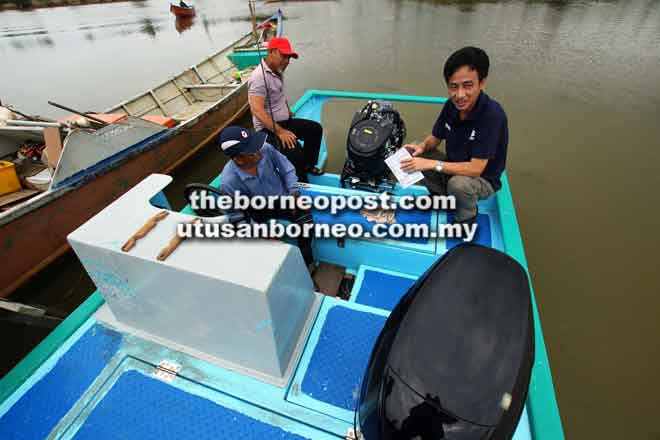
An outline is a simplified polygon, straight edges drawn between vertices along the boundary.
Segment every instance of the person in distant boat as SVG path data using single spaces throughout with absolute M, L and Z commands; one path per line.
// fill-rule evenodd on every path
M 232 196 L 238 193 L 249 197 L 256 196 L 281 196 L 298 194 L 297 177 L 294 167 L 288 159 L 267 142 L 267 135 L 261 132 L 251 133 L 242 127 L 231 126 L 224 129 L 220 135 L 219 142 L 222 151 L 232 159 L 224 167 L 221 174 L 221 191 L 226 194 Z M 251 210 L 249 214 L 253 220 L 261 223 L 273 219 L 282 219 L 301 224 L 312 222 L 311 212 L 307 210 L 264 209 L 257 211 Z M 312 244 L 312 238 L 300 236 L 297 242 L 305 262 L 309 268 L 313 264 Z
M 181 7 L 185 8 L 189 8 L 191 7 L 182 0 L 180 0 L 179 5 Z
M 426 179 L 422 181 L 432 194 L 456 196 L 455 222 L 474 223 L 478 212 L 477 202 L 488 197 L 501 188 L 500 177 L 505 168 L 508 142 L 508 125 L 506 113 L 498 102 L 488 96 L 484 91 L 489 69 L 489 59 L 484 50 L 474 47 L 464 47 L 451 55 L 446 61 L 443 74 L 447 85 L 449 98 L 436 120 L 431 133 L 420 144 L 405 144 L 413 157 L 401 161 L 401 169 L 407 172 L 422 171 Z M 446 143 L 446 157 L 439 161 L 428 157 L 433 152 L 443 139 Z
M 298 54 L 292 50 L 290 42 L 286 38 L 280 37 L 274 37 L 268 43 L 268 54 L 254 70 L 248 80 L 248 100 L 253 119 L 255 130 L 261 131 L 267 134 L 269 143 L 276 146 L 294 165 L 300 181 L 307 182 L 307 173 L 318 175 L 324 173 L 315 166 L 318 159 L 323 131 L 321 125 L 315 121 L 294 117 L 287 100 L 284 90 L 284 72 L 288 66 L 291 58 L 298 59 Z M 297 140 L 302 140 L 305 146 L 301 147 Z

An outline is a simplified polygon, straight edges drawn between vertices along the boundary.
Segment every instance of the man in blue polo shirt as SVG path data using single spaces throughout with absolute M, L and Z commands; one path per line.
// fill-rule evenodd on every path
M 508 127 L 506 115 L 500 104 L 483 92 L 489 68 L 489 59 L 484 50 L 473 47 L 465 47 L 453 53 L 446 61 L 443 73 L 447 84 L 449 97 L 435 123 L 431 133 L 422 143 L 405 145 L 414 157 L 402 161 L 401 167 L 404 172 L 422 171 L 425 176 L 424 183 L 432 194 L 456 196 L 457 209 L 454 214 L 456 222 L 475 223 L 478 211 L 477 202 L 488 197 L 501 188 L 500 177 L 505 167 L 508 142 Z M 421 156 L 436 149 L 442 140 L 446 140 L 446 160 L 434 160 Z
M 237 193 L 248 197 L 259 196 L 276 196 L 297 195 L 298 191 L 296 170 L 289 160 L 272 146 L 266 142 L 267 134 L 263 133 L 251 133 L 242 127 L 232 126 L 224 129 L 220 136 L 219 141 L 222 151 L 232 159 L 226 164 L 221 173 L 221 183 L 220 188 L 223 193 L 233 196 Z M 248 210 L 252 220 L 262 223 L 272 219 L 281 219 L 301 224 L 312 222 L 310 210 L 276 209 Z M 297 238 L 299 248 L 308 267 L 313 264 L 313 257 L 310 237 L 301 236 Z

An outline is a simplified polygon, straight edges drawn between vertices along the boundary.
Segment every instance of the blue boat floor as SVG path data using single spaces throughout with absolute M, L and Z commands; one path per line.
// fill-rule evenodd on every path
M 280 388 L 144 339 L 109 329 L 92 317 L 8 399 L 0 405 L 0 438 L 33 440 L 47 437 L 67 439 L 96 438 L 234 438 L 329 439 L 344 438 L 353 424 L 354 412 L 362 378 L 373 346 L 388 315 L 423 270 L 412 273 L 397 272 L 396 263 L 384 269 L 380 263 L 390 254 L 382 254 L 379 245 L 364 240 L 353 251 L 364 261 L 376 261 L 379 267 L 363 265 L 353 266 L 356 279 L 350 300 L 346 301 L 325 297 L 288 387 Z M 482 234 L 477 237 L 478 242 L 496 247 L 500 241 L 497 222 L 491 221 L 490 214 L 481 214 L 478 220 Z M 156 366 L 165 360 L 180 365 L 180 372 L 169 383 L 155 378 Z M 526 410 L 515 436 L 516 440 L 531 439 Z M 390 252 L 401 252 L 405 245 L 390 246 Z M 447 240 L 446 249 L 456 245 Z M 408 249 L 409 255 L 423 253 Z
M 390 311 L 393 310 L 401 298 L 414 283 L 417 278 L 416 276 L 399 272 L 387 271 L 372 267 L 361 265 L 358 271 L 350 300 L 356 303 Z
M 195 439 L 228 438 L 329 439 L 344 438 L 352 423 L 362 377 L 373 345 L 390 311 L 360 303 L 325 297 L 292 381 L 287 388 L 279 388 L 139 338 L 115 332 L 90 319 L 67 346 L 63 347 L 9 400 L 0 407 L 0 438 L 33 439 L 48 437 L 70 439 L 114 438 Z M 399 293 L 405 283 L 414 281 L 410 275 L 381 272 L 374 268 L 362 267 L 362 285 L 374 287 L 374 281 L 393 280 L 387 276 L 402 278 Z M 155 366 L 164 359 L 182 365 L 179 374 L 167 382 L 155 378 Z M 515 440 L 531 439 L 526 411 L 516 434 Z
M 105 438 L 131 438 L 169 440 L 192 438 L 197 440 L 234 439 L 267 439 L 300 440 L 312 437 L 292 432 L 250 416 L 208 399 L 190 393 L 134 370 L 123 373 L 108 393 L 96 406 L 77 431 L 73 438 L 77 440 Z

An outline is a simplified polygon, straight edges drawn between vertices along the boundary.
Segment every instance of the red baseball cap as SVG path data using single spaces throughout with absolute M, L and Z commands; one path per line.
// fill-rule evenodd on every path
M 290 56 L 296 59 L 299 57 L 297 53 L 292 50 L 291 45 L 288 39 L 283 37 L 276 37 L 269 40 L 268 45 L 268 49 L 276 49 L 280 51 L 283 55 Z

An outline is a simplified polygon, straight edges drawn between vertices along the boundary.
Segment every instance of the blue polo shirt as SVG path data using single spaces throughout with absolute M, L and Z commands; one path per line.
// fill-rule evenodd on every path
M 432 132 L 433 136 L 446 141 L 446 150 L 448 162 L 469 162 L 471 158 L 488 159 L 488 163 L 480 176 L 491 183 L 495 192 L 501 188 L 500 176 L 505 168 L 508 142 L 508 129 L 507 116 L 500 104 L 483 92 L 481 92 L 476 104 L 465 120 L 461 121 L 459 117 L 459 111 L 450 100 L 446 102 L 434 125 Z
M 257 165 L 257 175 L 253 176 L 239 168 L 232 159 L 226 164 L 221 173 L 221 183 L 220 188 L 225 194 L 232 195 L 237 192 L 247 196 L 273 196 L 288 195 L 298 190 L 295 168 L 286 157 L 269 144 L 265 143 L 261 150 L 262 158 Z

